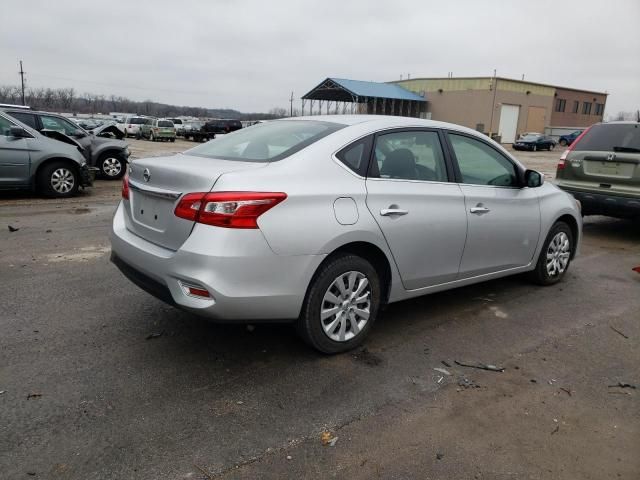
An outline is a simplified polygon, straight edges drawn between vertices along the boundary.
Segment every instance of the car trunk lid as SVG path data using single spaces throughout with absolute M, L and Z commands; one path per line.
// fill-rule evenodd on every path
M 176 217 L 173 212 L 179 200 L 185 193 L 202 192 L 209 192 L 222 174 L 234 171 L 264 167 L 269 164 L 215 159 L 181 154 L 171 156 L 142 159 L 133 161 L 129 173 L 129 200 L 125 202 L 125 221 L 127 229 L 133 233 L 153 243 L 176 251 L 190 235 L 195 222 Z

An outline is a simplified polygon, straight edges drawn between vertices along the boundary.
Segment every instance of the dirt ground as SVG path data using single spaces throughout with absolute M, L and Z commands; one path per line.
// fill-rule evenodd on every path
M 120 196 L 120 182 L 99 181 L 76 199 L 47 201 L 29 194 L 2 193 L 0 202 L 0 478 L 15 479 L 286 479 L 618 479 L 637 480 L 640 474 L 640 277 L 630 269 L 640 264 L 640 224 L 601 217 L 586 218 L 582 249 L 564 282 L 548 289 L 535 286 L 519 275 L 390 305 L 381 315 L 364 347 L 345 355 L 326 357 L 306 348 L 289 325 L 215 325 L 159 302 L 127 281 L 109 261 L 108 225 Z M 560 151 L 550 152 L 514 152 L 526 165 L 552 176 Z M 182 151 L 194 142 L 159 143 L 130 140 L 134 157 Z M 456 362 L 493 364 L 504 369 L 503 373 L 460 366 Z M 335 439 L 334 447 L 321 444 L 322 432 Z

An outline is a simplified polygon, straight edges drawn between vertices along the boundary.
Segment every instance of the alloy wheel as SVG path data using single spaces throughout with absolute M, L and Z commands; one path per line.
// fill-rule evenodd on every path
M 73 188 L 75 183 L 75 177 L 72 171 L 67 168 L 62 167 L 55 170 L 51 175 L 50 182 L 53 189 L 55 191 L 58 193 L 63 194 L 69 193 Z
M 349 271 L 338 276 L 330 285 L 323 298 L 320 314 L 321 323 L 325 334 L 332 340 L 338 342 L 345 342 L 350 340 L 360 333 L 369 320 L 371 305 L 371 287 L 366 275 L 357 271 Z
M 548 275 L 552 277 L 554 276 L 561 275 L 566 269 L 570 259 L 571 249 L 569 238 L 565 232 L 558 232 L 553 238 L 549 244 L 546 256 L 546 267 Z
M 116 158 L 112 157 L 107 157 L 103 162 L 102 167 L 103 171 L 107 176 L 112 177 L 118 176 L 122 170 L 122 166 L 120 160 Z

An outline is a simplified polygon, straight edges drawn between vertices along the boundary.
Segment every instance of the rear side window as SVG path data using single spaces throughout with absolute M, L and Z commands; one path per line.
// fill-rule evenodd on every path
M 187 151 L 186 154 L 219 159 L 258 162 L 266 162 L 275 161 L 285 158 L 330 134 L 344 127 L 344 125 L 330 122 L 307 120 L 280 120 L 257 125 L 251 128 L 238 130 Z
M 366 175 L 373 136 L 368 136 L 349 145 L 336 154 L 336 156 L 343 164 L 356 173 L 362 176 Z
M 37 130 L 36 121 L 35 115 L 23 113 L 13 112 L 9 114 L 21 122 Z
M 574 150 L 591 151 L 597 151 L 640 152 L 640 124 L 635 123 L 629 124 L 597 124 L 591 127 L 587 133 L 576 143 Z

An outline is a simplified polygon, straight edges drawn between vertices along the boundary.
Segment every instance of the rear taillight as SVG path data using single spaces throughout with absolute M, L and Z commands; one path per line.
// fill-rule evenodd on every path
M 259 216 L 287 198 L 287 194 L 280 192 L 217 192 L 213 193 L 190 193 L 183 196 L 174 211 L 175 216 L 200 223 L 219 227 L 253 229 L 258 228 L 257 220 Z
M 129 199 L 129 177 L 128 173 L 126 173 L 123 178 L 122 183 L 121 195 L 123 199 Z
M 557 170 L 564 170 L 565 166 L 565 162 L 570 151 L 574 150 L 579 140 L 588 132 L 591 127 L 586 128 L 567 148 L 562 154 L 560 158 L 559 162 L 557 166 Z

